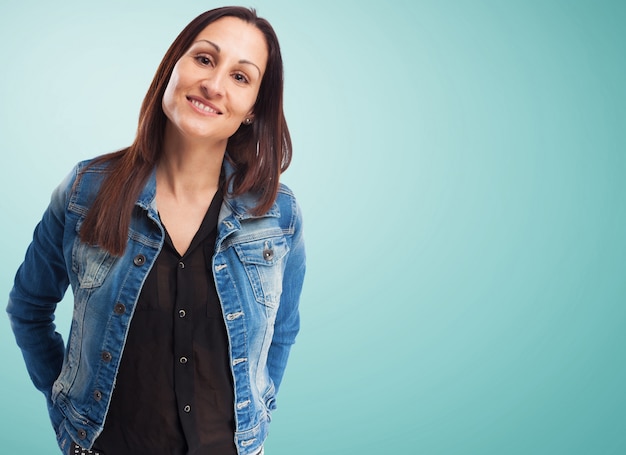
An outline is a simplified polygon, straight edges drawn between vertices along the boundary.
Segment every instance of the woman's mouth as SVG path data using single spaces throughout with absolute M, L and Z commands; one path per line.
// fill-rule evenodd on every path
M 196 99 L 188 98 L 192 105 L 196 107 L 199 110 L 206 113 L 221 114 L 221 113 L 214 108 L 208 105 L 207 105 Z

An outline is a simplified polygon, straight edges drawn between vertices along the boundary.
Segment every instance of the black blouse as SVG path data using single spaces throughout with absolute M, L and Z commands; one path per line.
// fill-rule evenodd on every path
M 140 295 L 130 328 L 103 433 L 96 441 L 94 447 L 107 455 L 197 455 L 201 454 L 236 455 L 234 436 L 233 384 L 230 366 L 227 334 L 212 272 L 212 257 L 214 253 L 218 217 L 223 195 L 218 190 L 198 231 L 186 253 L 181 258 L 167 234 L 164 246 L 147 278 Z

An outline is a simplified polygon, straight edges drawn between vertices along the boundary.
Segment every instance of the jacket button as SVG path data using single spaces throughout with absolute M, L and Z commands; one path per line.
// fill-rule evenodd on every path
M 139 254 L 133 259 L 133 263 L 137 266 L 141 266 L 145 263 L 146 259 L 146 258 L 143 254 Z
M 119 315 L 124 314 L 126 309 L 124 304 L 118 303 L 114 306 L 114 313 Z
M 186 405 L 183 409 L 185 413 L 189 413 L 191 411 L 191 407 L 188 405 Z
M 178 313 L 180 318 L 184 318 L 186 315 L 186 311 L 184 309 L 180 309 Z
M 185 364 L 189 361 L 188 360 L 187 358 L 183 356 L 183 358 L 182 356 L 179 360 L 179 361 L 181 364 Z
M 87 432 L 83 429 L 79 429 L 77 432 L 77 435 L 79 439 L 84 440 L 87 436 Z
M 102 360 L 106 362 L 110 362 L 112 358 L 112 357 L 111 353 L 107 351 L 103 351 L 101 355 Z
M 95 390 L 93 395 L 95 400 L 97 401 L 101 401 L 102 397 L 102 395 L 101 391 L 97 390 Z
M 274 253 L 272 249 L 266 248 L 263 252 L 263 258 L 267 261 L 269 261 L 273 259 L 274 255 Z

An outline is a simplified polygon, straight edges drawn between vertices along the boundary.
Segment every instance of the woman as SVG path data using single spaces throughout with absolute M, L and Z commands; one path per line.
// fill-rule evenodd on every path
M 305 270 L 300 211 L 290 190 L 278 182 L 291 160 L 291 143 L 282 108 L 283 70 L 278 42 L 272 27 L 252 10 L 230 6 L 209 11 L 194 19 L 177 37 L 162 60 L 142 105 L 136 141 L 126 149 L 79 164 L 55 191 L 17 275 L 7 309 L 33 384 L 45 394 L 51 418 L 62 453 L 134 454 L 261 454 L 290 348 L 299 329 L 298 302 Z M 70 284 L 74 295 L 74 313 L 67 347 L 55 329 L 53 311 Z

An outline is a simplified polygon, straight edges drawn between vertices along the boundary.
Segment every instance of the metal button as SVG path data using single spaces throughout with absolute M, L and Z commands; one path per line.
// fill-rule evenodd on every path
M 133 260 L 133 262 L 136 266 L 140 266 L 144 265 L 146 261 L 146 257 L 142 254 L 138 254 Z
M 103 351 L 101 355 L 102 360 L 106 362 L 107 362 L 111 361 L 112 357 L 111 353 L 107 351 Z
M 267 261 L 269 261 L 273 259 L 274 255 L 273 249 L 267 248 L 263 250 L 263 258 Z
M 184 318 L 186 315 L 186 311 L 184 309 L 180 309 L 182 310 L 179 310 L 179 316 L 180 318 Z
M 118 303 L 114 306 L 114 313 L 119 315 L 124 314 L 126 309 L 124 304 Z
M 183 358 L 182 356 L 179 360 L 179 361 L 181 364 L 185 364 L 189 361 L 188 360 L 187 358 L 183 356 Z
M 185 267 L 185 265 L 182 261 L 178 263 L 179 267 L 179 268 L 184 269 Z
M 190 405 L 187 405 L 183 408 L 184 412 L 188 413 L 192 410 L 191 409 Z
M 97 401 L 101 401 L 102 397 L 102 395 L 101 391 L 97 390 L 95 390 L 93 395 L 95 400 Z
M 82 429 L 80 429 L 77 431 L 77 435 L 79 439 L 83 440 L 87 437 L 87 433 L 86 430 Z

